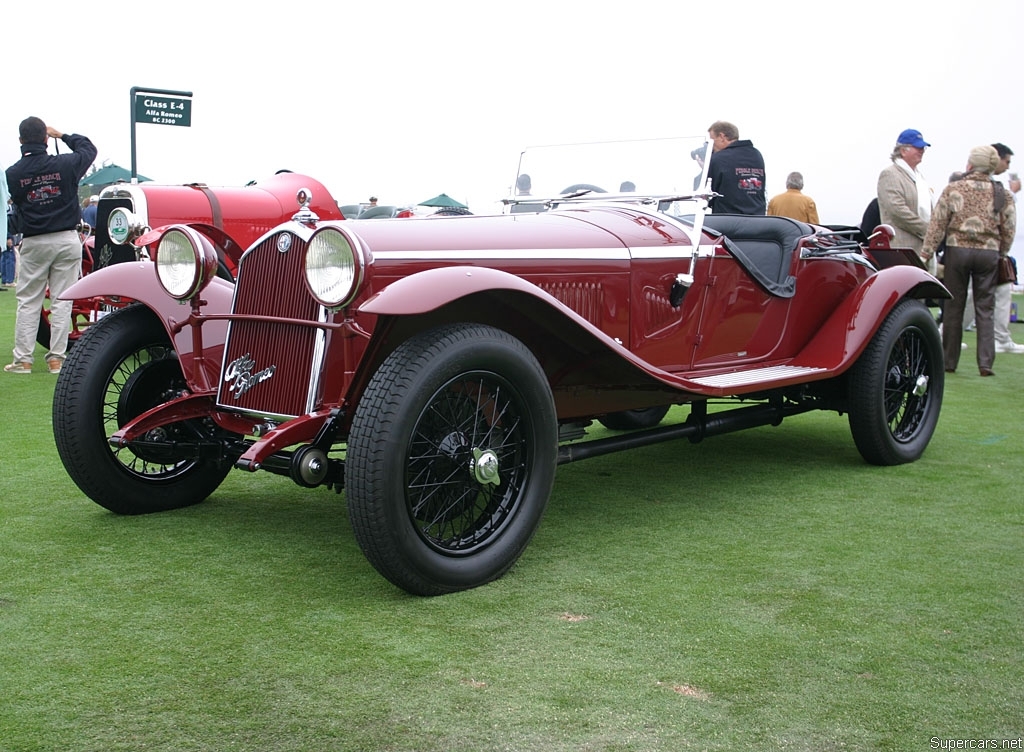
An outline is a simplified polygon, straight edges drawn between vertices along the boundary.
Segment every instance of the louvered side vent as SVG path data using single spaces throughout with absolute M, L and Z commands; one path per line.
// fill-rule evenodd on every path
M 257 321 L 241 320 L 229 322 L 223 370 L 218 393 L 218 404 L 226 408 L 273 416 L 298 416 L 306 413 L 311 391 L 316 389 L 319 372 L 318 343 L 322 330 L 265 320 Z M 317 321 L 321 308 L 305 287 L 302 266 L 303 241 L 292 234 L 288 252 L 278 251 L 277 235 L 273 235 L 247 254 L 240 263 L 233 313 L 238 314 Z
M 680 319 L 678 309 L 673 308 L 668 297 L 662 291 L 649 287 L 644 289 L 643 295 L 644 330 L 647 335 L 653 334 L 669 326 L 675 325 Z
M 603 288 L 597 283 L 555 283 L 553 284 L 540 284 L 541 288 L 591 323 L 599 327 L 602 319 L 603 301 Z

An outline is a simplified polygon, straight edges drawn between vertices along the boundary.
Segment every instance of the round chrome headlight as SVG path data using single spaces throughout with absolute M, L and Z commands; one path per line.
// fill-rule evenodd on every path
M 117 207 L 110 212 L 107 221 L 107 231 L 111 242 L 117 245 L 122 245 L 135 239 L 149 229 L 141 219 L 124 207 Z
M 311 293 L 320 304 L 328 308 L 336 308 L 349 304 L 357 293 L 363 274 L 363 257 L 353 247 L 346 235 L 335 227 L 325 227 L 313 234 L 307 246 L 304 263 L 306 281 Z
M 161 237 L 156 246 L 156 271 L 160 284 L 171 297 L 181 300 L 189 299 L 199 293 L 215 275 L 218 261 L 216 251 L 207 239 L 191 228 L 180 226 L 175 226 L 166 231 Z

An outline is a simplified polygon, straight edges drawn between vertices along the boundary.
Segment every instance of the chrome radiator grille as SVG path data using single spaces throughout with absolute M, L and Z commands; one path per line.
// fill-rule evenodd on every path
M 306 413 L 317 388 L 322 353 L 323 329 L 264 320 L 233 320 L 229 323 L 224 361 L 218 392 L 218 404 L 226 408 L 271 416 L 298 416 Z M 234 314 L 319 321 L 322 309 L 305 288 L 301 257 L 306 243 L 291 233 L 279 233 L 268 238 L 246 254 L 240 262 L 233 309 Z M 291 242 L 287 252 L 280 252 L 278 239 L 281 234 L 289 235 Z

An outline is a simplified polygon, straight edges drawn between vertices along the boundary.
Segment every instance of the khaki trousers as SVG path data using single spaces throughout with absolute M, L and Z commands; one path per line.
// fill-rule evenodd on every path
M 1012 283 L 1005 283 L 996 286 L 995 291 L 994 326 L 994 340 L 997 345 L 1008 346 L 1014 344 L 1009 329 L 1011 304 L 1012 300 Z
M 17 288 L 17 307 L 15 331 L 14 361 L 33 363 L 37 332 L 46 294 L 49 288 L 51 340 L 46 359 L 65 357 L 71 325 L 72 302 L 57 298 L 80 277 L 82 254 L 81 240 L 74 229 L 24 238 L 20 249 Z

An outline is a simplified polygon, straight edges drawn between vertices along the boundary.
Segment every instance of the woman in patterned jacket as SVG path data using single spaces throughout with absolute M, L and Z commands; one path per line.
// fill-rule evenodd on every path
M 1008 253 L 1015 234 L 1016 216 L 1013 196 L 990 177 L 999 164 L 998 152 L 990 144 L 972 148 L 964 177 L 945 186 L 933 210 L 922 248 L 922 257 L 932 258 L 939 243 L 946 239 L 944 282 L 954 297 L 945 304 L 943 319 L 943 343 L 945 371 L 955 372 L 961 352 L 963 322 L 968 286 L 972 286 L 976 316 L 977 342 L 977 364 L 981 376 L 992 376 L 995 353 L 994 330 L 994 309 L 999 257 Z

